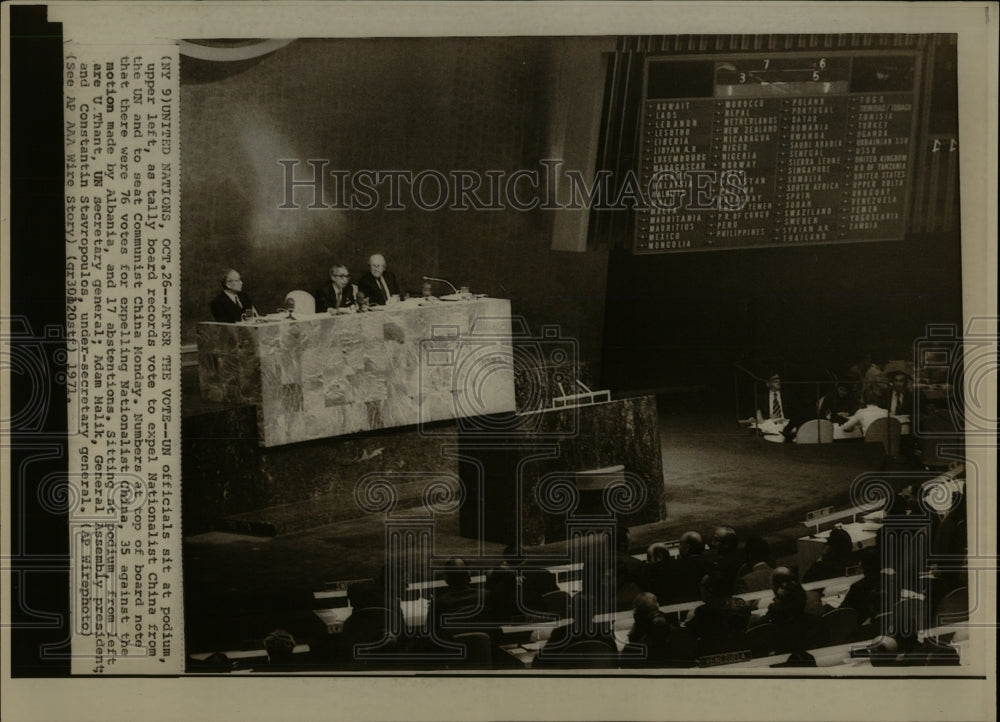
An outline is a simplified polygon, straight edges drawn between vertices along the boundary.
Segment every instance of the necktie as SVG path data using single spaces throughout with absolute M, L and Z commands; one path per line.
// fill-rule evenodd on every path
M 780 400 L 779 396 L 777 392 L 772 392 L 772 418 L 782 418 L 782 412 Z
M 243 307 L 240 299 L 238 295 L 238 294 L 234 296 L 236 305 L 240 308 L 242 309 Z
M 390 294 L 387 284 L 384 277 L 380 277 L 380 282 L 386 303 L 388 302 Z
M 340 308 L 341 307 L 342 299 L 342 295 L 340 291 L 336 291 L 336 308 Z

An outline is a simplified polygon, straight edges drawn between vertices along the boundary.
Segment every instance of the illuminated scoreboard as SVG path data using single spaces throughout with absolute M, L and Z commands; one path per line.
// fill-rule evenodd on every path
M 854 52 L 806 54 L 653 57 L 646 60 L 641 124 L 637 214 L 634 252 L 651 253 L 902 239 L 907 215 L 915 142 L 915 91 L 918 79 L 917 52 Z

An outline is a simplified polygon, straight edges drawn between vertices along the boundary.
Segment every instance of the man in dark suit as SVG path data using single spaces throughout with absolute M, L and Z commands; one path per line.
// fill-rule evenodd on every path
M 386 270 L 387 265 L 384 256 L 380 254 L 373 254 L 368 260 L 369 271 L 359 279 L 358 288 L 368 299 L 372 305 L 383 305 L 387 304 L 390 296 L 399 294 L 399 286 L 394 275 Z
M 896 371 L 891 376 L 891 387 L 887 395 L 886 407 L 888 408 L 890 415 L 897 416 L 911 415 L 913 413 L 914 401 L 913 391 L 908 388 L 908 377 L 906 373 L 902 371 Z
M 216 322 L 233 323 L 241 321 L 245 312 L 250 311 L 257 314 L 249 295 L 242 291 L 243 283 L 239 273 L 233 269 L 225 269 L 222 278 L 222 291 L 212 301 L 210 307 L 213 318 Z
M 451 558 L 446 563 L 447 570 L 444 575 L 446 587 L 435 590 L 428 607 L 427 622 L 436 638 L 446 638 L 464 630 L 460 628 L 450 628 L 445 619 L 446 615 L 462 611 L 471 612 L 482 606 L 481 594 L 485 589 L 471 587 L 471 577 L 463 560 L 459 558 Z
M 349 283 L 350 274 L 346 266 L 342 264 L 335 264 L 329 270 L 330 278 L 316 293 L 316 311 L 320 313 L 330 309 L 350 309 L 357 306 L 356 295 L 358 287 Z

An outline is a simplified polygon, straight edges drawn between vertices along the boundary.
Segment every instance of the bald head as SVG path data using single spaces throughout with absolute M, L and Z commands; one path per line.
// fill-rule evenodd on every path
M 784 566 L 780 566 L 773 569 L 771 580 L 772 586 L 772 590 L 776 592 L 781 585 L 787 582 L 795 581 L 795 577 L 790 568 Z
M 682 556 L 688 556 L 692 554 L 698 554 L 704 552 L 704 543 L 700 534 L 694 530 L 683 533 L 680 539 L 680 551 Z
M 647 549 L 647 563 L 653 563 L 668 560 L 670 556 L 669 548 L 665 543 L 657 542 L 650 545 Z
M 373 277 L 377 278 L 381 278 L 387 266 L 386 261 L 383 255 L 379 253 L 371 255 L 368 260 L 369 269 Z
M 730 552 L 734 550 L 738 547 L 738 537 L 734 528 L 726 526 L 718 526 L 713 533 L 712 546 L 716 551 L 726 552 Z

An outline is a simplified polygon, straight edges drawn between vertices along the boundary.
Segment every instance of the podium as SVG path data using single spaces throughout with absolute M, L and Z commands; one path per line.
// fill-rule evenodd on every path
M 558 407 L 519 416 L 517 428 L 509 428 L 502 437 L 459 432 L 459 473 L 467 491 L 460 514 L 461 535 L 511 545 L 528 546 L 567 539 L 566 519 L 575 514 L 612 514 L 628 526 L 655 522 L 665 518 L 662 463 L 655 396 L 643 396 L 570 407 Z M 631 510 L 618 513 L 604 501 L 630 497 Z M 573 496 L 573 502 L 563 511 L 552 512 L 550 501 Z
M 362 313 L 343 315 L 312 314 L 232 324 L 208 322 L 198 324 L 199 385 L 202 396 L 213 401 L 256 408 L 259 445 L 267 447 L 379 429 L 514 411 L 515 406 L 509 299 L 482 298 L 468 301 L 428 301 L 413 299 Z

